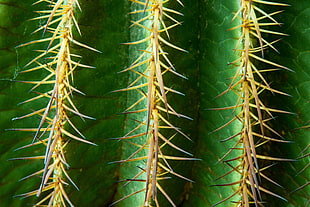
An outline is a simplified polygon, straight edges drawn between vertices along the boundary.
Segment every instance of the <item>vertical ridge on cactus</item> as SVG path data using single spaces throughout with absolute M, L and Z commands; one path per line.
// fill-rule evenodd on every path
M 178 173 L 174 172 L 173 167 L 169 164 L 169 160 L 196 160 L 189 157 L 180 157 L 170 156 L 163 153 L 162 148 L 167 145 L 192 157 L 192 154 L 182 149 L 172 142 L 177 133 L 190 140 L 190 138 L 168 120 L 170 114 L 180 117 L 190 119 L 190 118 L 184 115 L 177 113 L 169 103 L 167 96 L 170 93 L 183 94 L 173 89 L 167 87 L 163 77 L 165 73 L 170 72 L 184 79 L 184 76 L 178 73 L 169 59 L 163 47 L 167 46 L 180 51 L 185 52 L 185 50 L 167 41 L 163 36 L 165 35 L 169 39 L 169 30 L 181 24 L 171 15 L 181 15 L 181 13 L 175 10 L 166 7 L 167 1 L 157 0 L 144 2 L 136 0 L 130 0 L 135 4 L 139 4 L 142 6 L 140 10 L 135 10 L 130 14 L 142 14 L 140 19 L 132 21 L 132 26 L 139 27 L 147 34 L 146 38 L 125 44 L 130 45 L 134 45 L 143 43 L 148 46 L 141 51 L 141 55 L 133 62 L 131 66 L 121 72 L 131 71 L 137 75 L 136 79 L 130 83 L 128 87 L 117 91 L 117 92 L 130 91 L 134 91 L 141 96 L 138 100 L 125 110 L 124 114 L 141 113 L 146 113 L 146 120 L 137 120 L 138 126 L 120 139 L 138 147 L 127 159 L 119 161 L 120 163 L 143 160 L 146 162 L 144 167 L 139 167 L 141 171 L 131 179 L 127 180 L 126 185 L 130 186 L 133 181 L 145 182 L 145 188 L 132 193 L 111 204 L 111 206 L 129 197 L 141 192 L 145 193 L 143 206 L 160 206 L 157 196 L 158 191 L 163 194 L 172 206 L 177 206 L 160 184 L 161 180 L 169 179 L 168 173 L 191 182 L 191 180 Z M 138 144 L 133 141 L 126 141 L 134 138 L 143 138 L 144 144 Z M 165 135 L 168 128 L 176 131 L 173 135 L 168 137 Z M 173 23 L 167 26 L 164 19 L 168 19 Z M 146 129 L 141 134 L 137 131 L 142 129 Z M 146 107 L 140 104 L 146 101 Z M 142 153 L 146 151 L 146 156 Z M 177 2 L 182 5 L 180 1 Z
M 45 43 L 45 49 L 36 50 L 40 54 L 30 61 L 25 67 L 32 67 L 21 72 L 22 73 L 40 71 L 48 76 L 39 81 L 20 81 L 22 82 L 35 85 L 30 90 L 38 96 L 36 96 L 23 102 L 46 101 L 46 106 L 21 117 L 14 118 L 14 120 L 28 118 L 34 116 L 40 116 L 40 121 L 37 128 L 27 128 L 13 129 L 16 131 L 28 131 L 35 133 L 32 143 L 21 148 L 28 148 L 38 144 L 46 147 L 45 154 L 41 156 L 17 158 L 15 159 L 34 159 L 43 160 L 44 165 L 43 169 L 26 177 L 25 179 L 36 176 L 41 176 L 41 183 L 38 189 L 18 196 L 26 197 L 35 195 L 42 199 L 33 206 L 66 206 L 66 203 L 74 207 L 65 190 L 65 186 L 71 184 L 78 189 L 66 171 L 69 166 L 65 157 L 65 149 L 70 140 L 74 140 L 88 144 L 95 145 L 91 142 L 86 140 L 82 133 L 79 131 L 71 121 L 71 114 L 79 116 L 82 120 L 86 118 L 94 119 L 81 113 L 74 104 L 72 98 L 74 92 L 84 94 L 72 86 L 74 72 L 78 67 L 91 68 L 93 67 L 79 63 L 80 56 L 72 53 L 70 46 L 73 44 L 98 52 L 99 51 L 77 41 L 73 37 L 72 28 L 74 27 L 80 32 L 74 14 L 76 7 L 80 9 L 79 4 L 77 0 L 59 0 L 57 1 L 44 1 L 48 4 L 49 10 L 37 11 L 41 16 L 31 20 L 43 20 L 47 21 L 34 32 L 43 32 L 43 38 L 18 46 L 20 47 L 34 44 Z M 51 87 L 46 91 L 40 92 L 45 84 Z M 35 4 L 42 3 L 42 0 L 35 2 Z M 41 198 L 43 193 L 46 194 Z M 44 37 L 49 34 L 50 36 Z
M 272 17 L 282 11 L 277 11 L 269 14 L 262 10 L 259 6 L 264 4 L 275 6 L 289 6 L 285 4 L 271 2 L 255 0 L 251 1 L 245 0 L 241 0 L 239 9 L 234 16 L 232 20 L 241 19 L 241 24 L 230 30 L 241 28 L 242 32 L 235 50 L 239 53 L 240 57 L 231 64 L 238 68 L 236 73 L 226 91 L 219 95 L 220 96 L 230 91 L 234 92 L 238 96 L 238 100 L 235 106 L 224 108 L 214 110 L 234 109 L 236 115 L 233 119 L 223 126 L 216 130 L 219 130 L 235 121 L 240 121 L 243 127 L 241 131 L 223 141 L 233 139 L 237 140 L 227 153 L 221 159 L 233 169 L 227 173 L 238 173 L 241 177 L 240 181 L 217 185 L 222 186 L 239 185 L 238 190 L 230 196 L 215 204 L 215 206 L 232 198 L 237 194 L 241 196 L 241 201 L 234 201 L 239 206 L 248 207 L 253 203 L 256 207 L 265 205 L 261 193 L 263 192 L 271 195 L 286 201 L 283 197 L 264 188 L 261 185 L 262 180 L 268 181 L 278 186 L 281 186 L 264 174 L 264 170 L 269 168 L 270 166 L 259 167 L 258 159 L 262 159 L 278 161 L 293 161 L 289 159 L 271 157 L 257 154 L 257 148 L 271 141 L 286 143 L 290 143 L 289 141 L 285 141 L 280 133 L 277 132 L 267 123 L 274 118 L 273 112 L 292 114 L 282 110 L 270 108 L 264 104 L 260 96 L 263 92 L 268 91 L 274 94 L 289 95 L 285 93 L 271 88 L 263 74 L 275 71 L 280 69 L 289 70 L 291 69 L 271 61 L 264 58 L 264 53 L 269 47 L 277 52 L 274 44 L 280 40 L 275 40 L 271 42 L 264 38 L 264 33 L 283 36 L 286 34 L 280 32 L 276 32 L 263 28 L 267 26 L 279 26 L 280 24 Z M 233 151 L 242 151 L 242 155 L 232 158 L 226 158 Z M 256 62 L 260 62 L 272 67 L 271 69 L 258 68 Z M 269 133 L 275 135 L 277 138 L 270 137 Z M 239 160 L 239 164 L 234 163 Z

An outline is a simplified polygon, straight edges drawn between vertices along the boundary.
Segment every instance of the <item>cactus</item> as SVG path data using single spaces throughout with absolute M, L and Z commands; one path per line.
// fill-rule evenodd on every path
M 242 0 L 227 1 L 149 0 L 107 1 L 103 0 L 40 0 L 35 2 L 11 0 L 0 1 L 1 28 L 1 100 L 2 156 L 0 201 L 3 206 L 185 206 L 309 206 L 309 119 L 309 56 L 309 3 L 305 0 L 296 2 L 282 1 Z

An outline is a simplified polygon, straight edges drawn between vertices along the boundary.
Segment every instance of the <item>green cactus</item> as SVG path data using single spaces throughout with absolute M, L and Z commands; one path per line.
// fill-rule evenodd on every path
M 0 0 L 1 104 L 1 164 L 0 206 L 6 206 L 127 206 L 198 206 L 279 206 L 296 207 L 309 206 L 309 128 L 310 112 L 308 108 L 310 98 L 309 81 L 310 39 L 309 24 L 310 6 L 307 0 L 292 1 L 239 0 L 229 1 L 207 0 L 129 0 L 123 1 L 101 0 L 42 0 L 36 1 Z

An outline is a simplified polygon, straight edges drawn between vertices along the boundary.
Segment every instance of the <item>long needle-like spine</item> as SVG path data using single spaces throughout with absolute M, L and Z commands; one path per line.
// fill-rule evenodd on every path
M 144 201 L 143 206 L 160 206 L 159 202 L 157 198 L 158 191 L 163 194 L 173 207 L 175 204 L 159 183 L 160 180 L 169 179 L 165 175 L 169 173 L 189 181 L 187 178 L 174 172 L 168 162 L 169 159 L 182 160 L 191 160 L 194 158 L 168 156 L 163 153 L 162 149 L 165 145 L 169 145 L 175 149 L 191 156 L 191 154 L 176 146 L 172 141 L 176 134 L 174 133 L 179 133 L 189 139 L 186 135 L 168 121 L 168 113 L 180 117 L 189 118 L 181 114 L 178 114 L 170 105 L 167 98 L 167 94 L 171 92 L 180 94 L 181 93 L 166 86 L 163 76 L 165 73 L 170 72 L 179 76 L 184 77 L 176 72 L 165 51 L 163 46 L 168 46 L 181 51 L 185 51 L 184 50 L 168 42 L 163 36 L 169 37 L 168 30 L 180 24 L 172 15 L 182 15 L 174 10 L 167 8 L 168 0 L 153 0 L 147 1 L 131 0 L 133 3 L 141 5 L 141 10 L 134 11 L 132 14 L 143 14 L 141 19 L 132 22 L 132 26 L 137 26 L 145 30 L 148 34 L 147 38 L 126 44 L 131 45 L 145 43 L 147 47 L 132 65 L 123 71 L 131 71 L 138 75 L 136 79 L 126 88 L 117 91 L 124 91 L 135 90 L 137 94 L 141 94 L 142 97 L 128 108 L 124 113 L 146 113 L 146 120 L 137 120 L 138 126 L 123 137 L 117 139 L 125 141 L 132 138 L 143 137 L 145 144 L 141 145 L 134 144 L 140 148 L 125 160 L 117 161 L 121 163 L 140 160 L 145 160 L 145 167 L 140 168 L 141 172 L 127 182 L 126 185 L 134 181 L 145 182 L 145 188 L 123 198 L 111 204 L 112 205 L 140 192 L 145 192 Z M 175 131 L 171 137 L 166 137 L 166 129 L 171 129 Z M 164 18 L 170 19 L 173 23 L 170 27 L 165 25 Z M 133 110 L 133 108 L 137 108 L 144 101 L 146 104 L 143 109 Z M 146 128 L 145 133 L 138 133 L 138 129 Z M 145 149 L 148 153 L 146 155 L 142 153 Z M 141 71 L 144 66 L 145 70 Z M 180 1 L 177 2 L 182 5 Z
M 71 113 L 79 116 L 83 119 L 89 117 L 80 113 L 73 103 L 72 98 L 73 92 L 82 93 L 72 86 L 73 74 L 77 67 L 81 67 L 92 68 L 89 66 L 78 63 L 80 56 L 76 55 L 71 52 L 71 45 L 75 44 L 95 51 L 97 51 L 73 39 L 73 27 L 76 27 L 77 31 L 80 32 L 74 14 L 76 8 L 79 8 L 78 0 L 44 0 L 46 1 L 39 0 L 35 4 L 44 2 L 48 4 L 49 9 L 37 12 L 43 15 L 33 19 L 36 20 L 46 19 L 46 24 L 38 28 L 35 32 L 43 31 L 44 35 L 51 34 L 49 37 L 27 43 L 21 46 L 37 43 L 45 43 L 45 50 L 37 50 L 41 53 L 26 65 L 36 65 L 22 72 L 23 73 L 35 71 L 41 71 L 48 74 L 42 81 L 21 81 L 35 85 L 31 90 L 39 95 L 24 102 L 25 103 L 39 100 L 46 101 L 46 107 L 33 112 L 29 114 L 15 119 L 19 119 L 34 116 L 40 116 L 40 122 L 37 128 L 19 129 L 14 130 L 31 131 L 35 133 L 33 143 L 22 148 L 38 145 L 42 145 L 46 148 L 44 156 L 35 157 L 35 159 L 43 159 L 45 168 L 25 178 L 41 175 L 41 183 L 38 190 L 20 195 L 24 197 L 35 195 L 40 197 L 43 192 L 47 195 L 33 206 L 44 206 L 59 207 L 69 205 L 74 206 L 65 191 L 65 186 L 71 183 L 77 188 L 67 173 L 68 164 L 65 158 L 65 148 L 70 139 L 84 142 L 92 145 L 92 143 L 84 139 L 84 137 L 73 124 L 70 120 Z M 35 89 L 47 84 L 51 86 L 49 90 L 45 92 L 35 92 Z M 16 158 L 19 159 L 28 159 L 26 158 Z
M 241 56 L 231 64 L 238 67 L 238 69 L 227 90 L 220 95 L 222 95 L 230 91 L 236 93 L 238 100 L 235 106 L 231 107 L 215 109 L 217 110 L 232 109 L 237 113 L 235 117 L 220 129 L 235 121 L 239 121 L 242 125 L 242 131 L 230 137 L 238 139 L 231 149 L 226 153 L 222 159 L 227 159 L 225 161 L 233 170 L 223 176 L 226 176 L 234 172 L 240 175 L 240 180 L 236 182 L 225 184 L 221 184 L 218 186 L 227 186 L 238 185 L 237 192 L 214 205 L 215 206 L 238 195 L 242 199 L 234 202 L 238 206 L 242 207 L 257 206 L 263 206 L 263 202 L 261 194 L 263 192 L 284 200 L 284 198 L 262 187 L 260 183 L 266 180 L 279 186 L 276 182 L 267 177 L 263 171 L 271 166 L 260 168 L 258 159 L 278 161 L 289 161 L 289 159 L 278 158 L 259 155 L 257 152 L 257 148 L 270 141 L 275 141 L 285 143 L 290 142 L 270 137 L 270 134 L 274 134 L 279 138 L 283 137 L 269 126 L 268 121 L 274 119 L 272 112 L 283 113 L 287 112 L 267 107 L 263 102 L 261 95 L 263 91 L 285 95 L 285 93 L 272 89 L 264 77 L 263 73 L 275 71 L 280 69 L 291 70 L 281 65 L 264 58 L 264 52 L 267 48 L 271 48 L 277 51 L 273 45 L 279 40 L 270 42 L 263 38 L 264 34 L 273 34 L 283 36 L 286 34 L 265 29 L 262 27 L 269 26 L 267 27 L 281 25 L 272 17 L 281 12 L 265 13 L 258 5 L 262 5 L 288 6 L 289 5 L 279 3 L 257 0 L 240 0 L 240 8 L 232 20 L 240 19 L 240 25 L 231 29 L 241 29 L 241 33 L 236 50 Z M 240 156 L 228 159 L 226 158 L 234 151 L 239 151 Z M 262 69 L 260 65 L 268 65 L 274 67 L 271 69 Z M 240 162 L 236 166 L 236 161 Z M 266 23 L 267 20 L 271 22 Z M 225 141 L 231 140 L 230 138 Z

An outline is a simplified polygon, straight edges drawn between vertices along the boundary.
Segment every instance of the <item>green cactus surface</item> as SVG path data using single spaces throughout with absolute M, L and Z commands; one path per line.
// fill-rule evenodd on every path
M 42 206 L 55 207 L 75 206 L 80 207 L 170 207 L 228 207 L 310 207 L 309 171 L 310 131 L 310 5 L 309 0 L 131 0 L 0 0 L 0 191 L 0 207 Z

